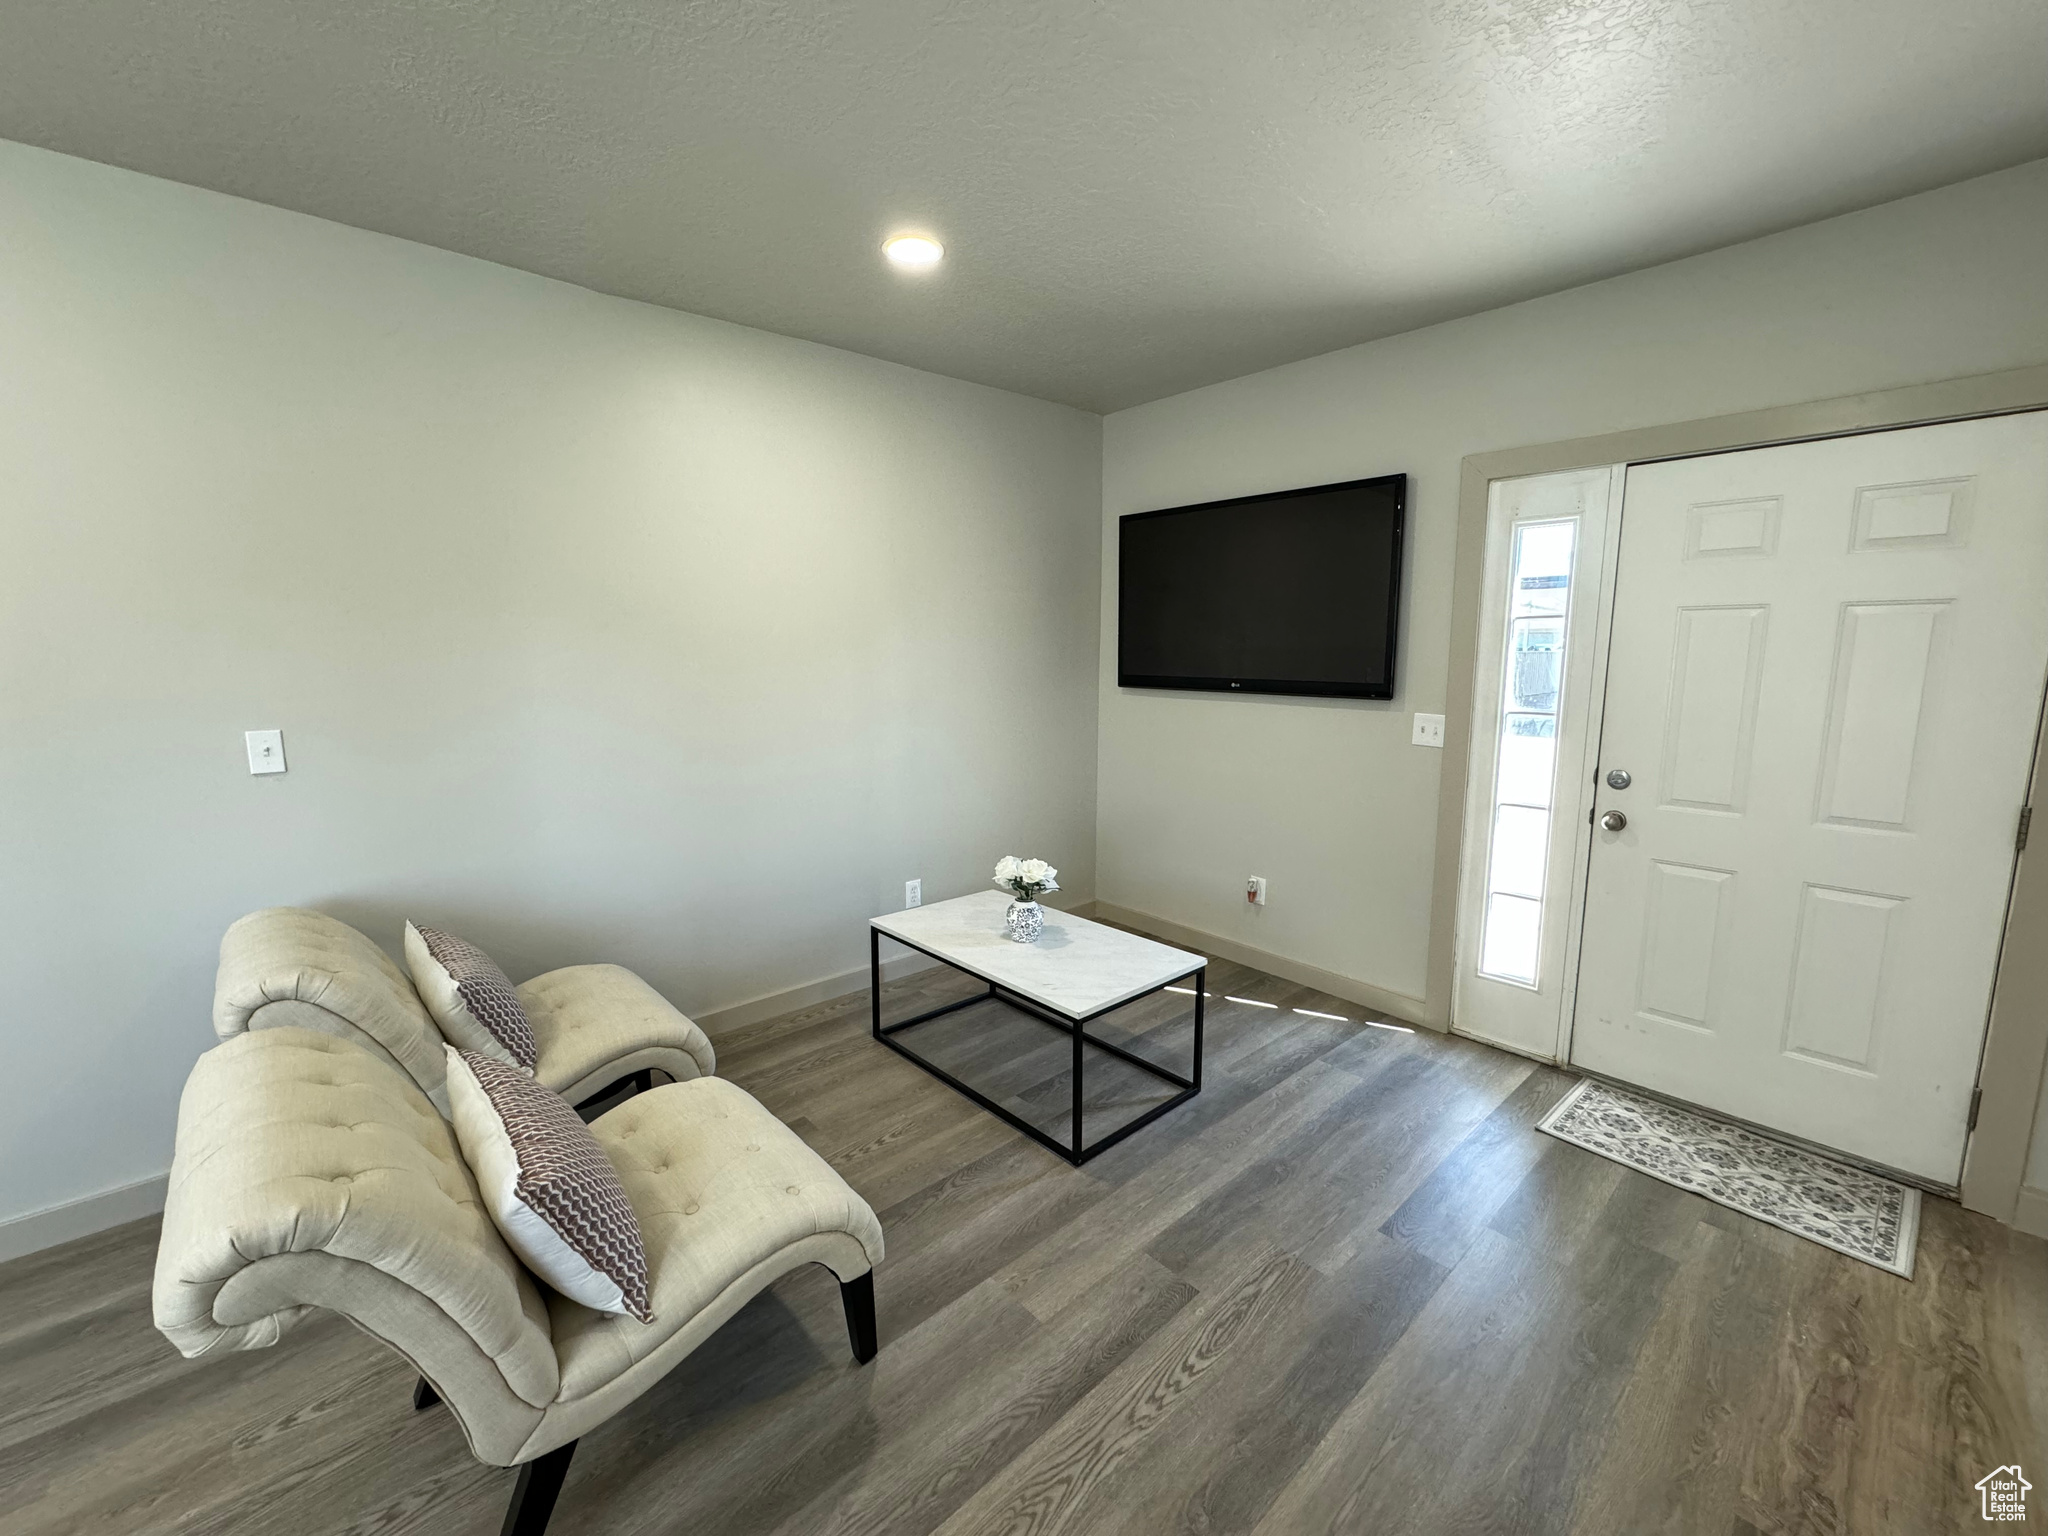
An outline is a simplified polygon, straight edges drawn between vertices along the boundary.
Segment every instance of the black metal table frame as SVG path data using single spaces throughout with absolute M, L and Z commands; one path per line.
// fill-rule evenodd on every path
M 1200 1093 L 1207 962 L 1145 991 L 1081 1017 L 1072 1017 L 1022 996 L 957 961 L 870 926 L 870 988 L 873 1038 L 1077 1167 Z M 1072 1035 L 1073 1058 L 1072 1140 L 1069 1147 L 894 1039 L 898 1033 L 992 998 Z M 1191 1077 L 1177 1074 L 1086 1031 L 1085 1025 L 1160 992 L 1193 976 L 1194 1032 Z M 1085 1146 L 1083 1132 L 1083 1045 L 1093 1045 L 1181 1089 L 1179 1093 L 1124 1124 L 1092 1146 Z M 884 1027 L 882 1020 L 880 943 L 883 937 L 986 984 L 988 989 Z

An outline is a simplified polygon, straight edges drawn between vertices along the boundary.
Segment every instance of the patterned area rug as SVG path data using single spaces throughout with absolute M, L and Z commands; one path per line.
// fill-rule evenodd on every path
M 1582 1081 L 1537 1124 L 1540 1131 L 1910 1280 L 1912 1276 L 1920 1210 L 1920 1191 L 1725 1121 L 1589 1079 Z

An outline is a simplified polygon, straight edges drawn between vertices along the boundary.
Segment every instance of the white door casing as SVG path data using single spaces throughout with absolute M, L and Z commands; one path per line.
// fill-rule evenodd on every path
M 1593 753 L 1596 745 L 1610 538 L 1622 488 L 1622 465 L 1496 481 L 1491 485 L 1480 631 L 1476 656 L 1464 840 L 1461 862 L 1452 1015 L 1454 1031 L 1545 1060 L 1563 1059 L 1574 971 Z M 1515 644 L 1517 601 L 1518 533 L 1569 524 L 1571 553 L 1563 619 L 1564 661 L 1553 706 L 1554 749 L 1547 793 L 1529 794 L 1531 740 L 1513 740 Z M 1504 973 L 1514 968 L 1486 965 L 1488 913 L 1496 886 L 1529 887 L 1501 874 L 1495 831 L 1505 802 L 1524 826 L 1538 819 L 1534 800 L 1549 812 L 1534 900 L 1522 910 L 1540 909 L 1531 977 Z M 1522 905 L 1527 897 L 1502 897 L 1500 902 Z
M 2048 658 L 2048 418 L 2038 413 L 1884 432 L 1634 467 L 1627 474 L 1598 769 L 1632 773 L 1629 789 L 1598 788 L 1596 810 L 1625 813 L 1625 830 L 1593 832 L 1571 1051 L 1573 1063 L 1945 1185 L 1959 1176 Z

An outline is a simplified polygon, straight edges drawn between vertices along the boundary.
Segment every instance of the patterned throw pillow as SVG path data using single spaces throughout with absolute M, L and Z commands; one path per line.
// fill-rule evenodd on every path
M 531 1077 L 490 1056 L 447 1047 L 447 1080 L 456 1136 L 500 1233 L 533 1273 L 562 1295 L 594 1309 L 650 1321 L 648 1269 L 643 1237 L 621 1181 L 606 1154 L 566 1100 Z
M 537 1042 L 512 982 L 490 957 L 477 947 L 440 930 L 407 922 L 404 935 L 405 957 L 416 986 L 442 1033 L 458 1048 L 513 1062 L 532 1072 L 537 1060 Z

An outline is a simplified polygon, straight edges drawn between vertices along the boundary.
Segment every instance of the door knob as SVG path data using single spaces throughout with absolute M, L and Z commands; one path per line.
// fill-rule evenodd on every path
M 1611 832 L 1619 832 L 1627 826 L 1628 820 L 1624 812 L 1617 810 L 1609 810 L 1600 817 L 1600 826 L 1605 830 Z

